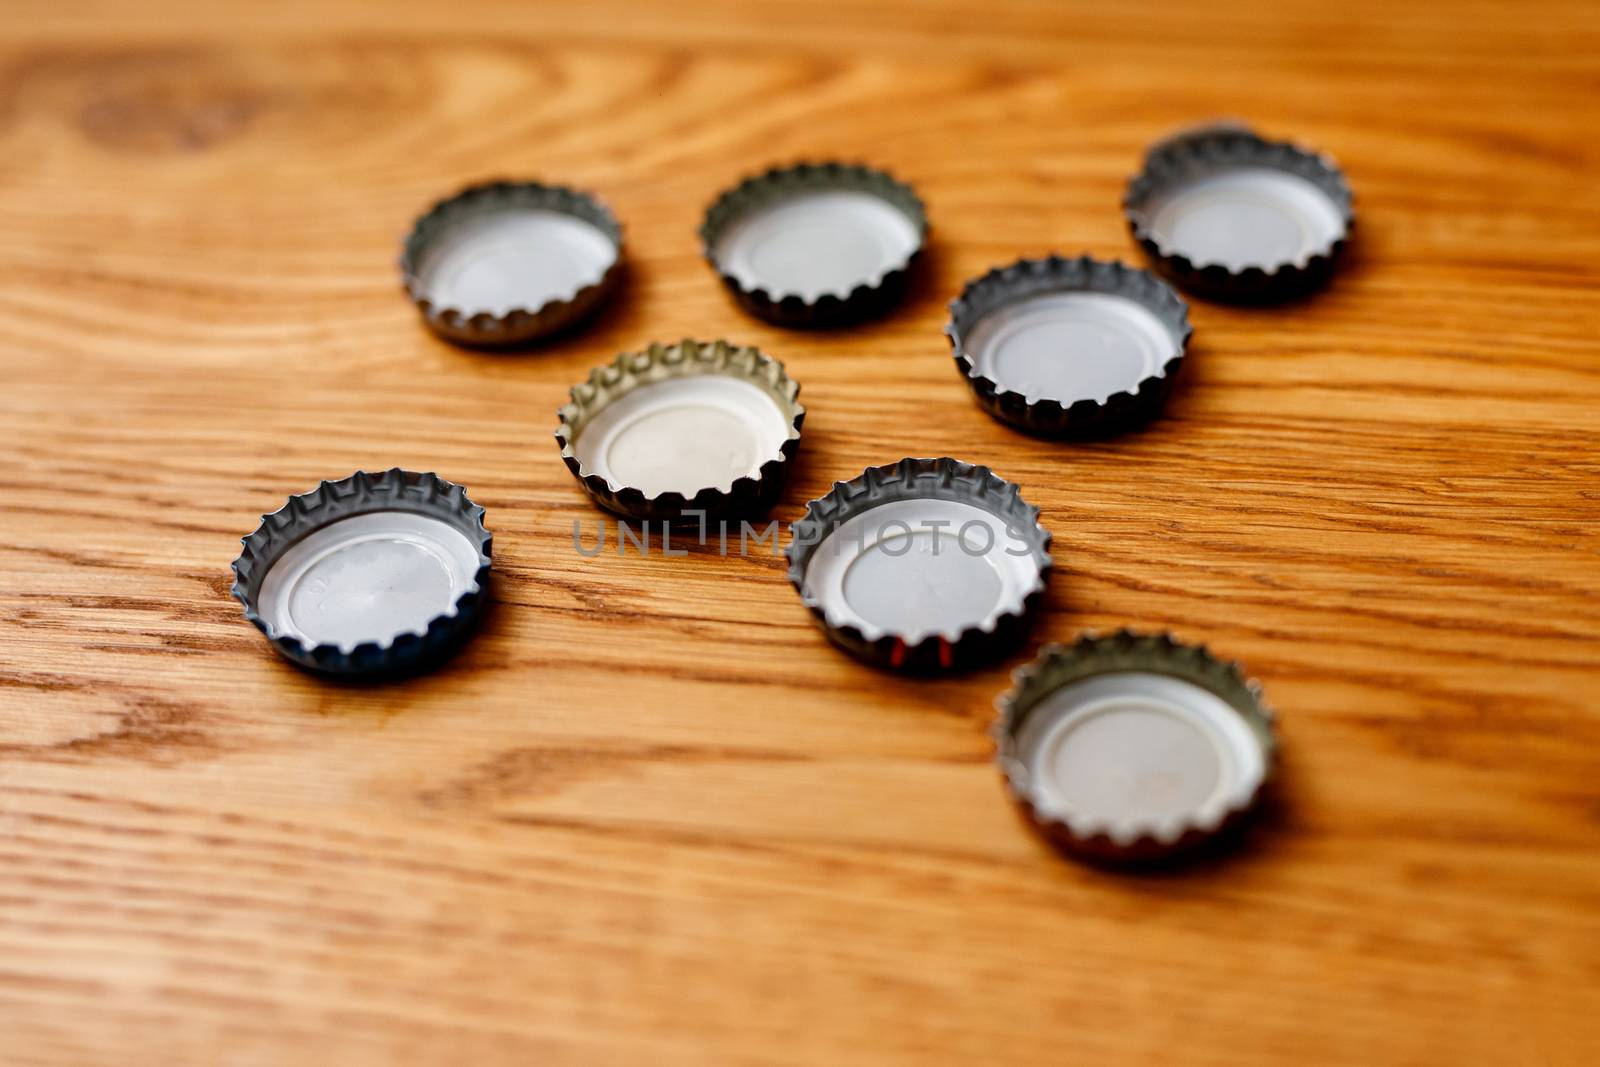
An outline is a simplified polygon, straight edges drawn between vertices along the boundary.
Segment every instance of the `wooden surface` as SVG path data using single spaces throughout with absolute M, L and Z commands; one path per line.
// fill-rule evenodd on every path
M 1586 1064 L 1600 1060 L 1600 313 L 1600 9 L 1593 4 L 1063 4 L 768 4 L 284 3 L 256 6 L 11 2 L 0 35 L 0 570 L 0 1062 L 62 1064 Z M 578 557 L 570 525 L 598 517 L 556 456 L 553 413 L 569 385 L 616 351 L 687 334 L 754 342 L 787 362 L 810 409 L 802 456 L 778 517 L 870 463 L 942 453 L 991 464 L 1042 506 L 1059 562 L 1036 641 L 1006 665 L 953 681 L 909 682 L 852 663 L 823 642 L 772 559 Z M 1025 253 L 1134 254 L 1116 204 L 1143 146 L 1178 123 L 1237 114 L 1335 153 L 1358 191 L 1360 238 L 1348 270 L 1317 300 L 1269 312 L 1194 303 L 1195 346 L 1169 415 L 1144 434 L 1090 447 L 1033 442 L 981 415 L 956 375 L 940 327 L 962 280 Z M 1002 798 L 985 732 L 1008 669 L 1044 641 L 1122 625 L 1172 629 L 1246 662 L 1281 711 L 1286 755 L 1280 800 L 1243 850 L 1222 862 L 1159 878 L 1108 875 L 1058 859 L 1026 832 Z M 330 686 L 280 661 L 227 597 L 229 562 L 259 514 L 325 477 L 399 464 L 465 482 L 495 531 L 496 607 L 484 633 L 443 671 L 401 686 Z M 399 291 L 392 257 L 415 211 L 468 179 L 537 175 L 599 190 L 626 221 L 633 272 L 623 297 L 590 331 L 523 357 L 466 353 L 427 336 Z M 881 163 L 917 184 L 936 236 L 930 267 L 899 314 L 851 333 L 794 336 L 742 317 L 700 260 L 693 228 L 720 187 L 767 163 L 831 154 Z

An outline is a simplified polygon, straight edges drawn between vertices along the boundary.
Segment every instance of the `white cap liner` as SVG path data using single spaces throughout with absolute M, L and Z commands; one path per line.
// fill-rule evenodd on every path
M 537 309 L 554 301 L 572 301 L 583 288 L 599 283 L 618 258 L 620 252 L 614 239 L 590 222 L 569 213 L 536 206 L 510 204 L 462 216 L 437 235 L 421 255 L 415 271 L 419 294 L 435 306 L 456 308 L 468 316 L 484 313 L 500 316 L 517 309 Z
M 1253 267 L 1268 270 L 1287 264 L 1304 267 L 1314 255 L 1325 254 L 1348 232 L 1343 211 L 1320 186 L 1296 174 L 1271 166 L 1236 166 L 1210 173 L 1155 194 L 1149 207 L 1148 233 L 1165 255 L 1182 255 L 1199 268 L 1218 264 L 1237 272 Z
M 1060 821 L 1084 838 L 1103 831 L 1120 846 L 1147 835 L 1170 845 L 1191 828 L 1214 830 L 1230 813 L 1246 804 L 1265 779 L 1268 767 L 1262 743 L 1239 712 L 1210 690 L 1178 677 L 1147 671 L 1118 671 L 1080 679 L 1047 695 L 1031 710 L 1016 739 L 1014 759 L 1025 769 L 1027 798 L 1039 814 Z
M 1183 338 L 1174 335 L 1165 323 L 1140 302 L 1116 293 L 1089 291 L 1042 291 L 1026 295 L 996 308 L 981 317 L 963 343 L 974 373 L 992 380 L 999 389 L 1020 394 L 1030 403 L 1051 399 L 1067 406 L 1081 399 L 1104 403 L 1117 392 L 1135 393 L 1143 380 L 1159 374 L 1167 362 L 1183 351 Z
M 738 478 L 757 475 L 763 464 L 779 455 L 790 434 L 790 420 L 769 393 L 750 381 L 723 375 L 701 374 L 669 379 L 637 388 L 600 409 L 584 426 L 571 447 L 584 470 L 603 477 L 614 490 L 632 486 L 648 496 L 677 491 L 689 497 L 708 486 L 727 492 Z
M 342 519 L 312 532 L 286 550 L 267 570 L 257 599 L 259 615 L 280 635 L 296 636 L 308 646 L 331 644 L 348 653 L 363 642 L 389 643 L 404 633 L 425 633 L 434 618 L 454 615 L 456 600 L 476 587 L 475 576 L 480 563 L 477 546 L 455 526 L 436 518 L 408 511 L 379 511 Z
M 868 641 L 894 635 L 910 646 L 934 634 L 955 643 L 966 628 L 992 631 L 1002 613 L 1020 613 L 1028 596 L 1044 584 L 1034 548 L 1009 536 L 1004 517 L 963 501 L 921 498 L 890 501 L 851 517 L 833 529 L 816 548 L 805 571 L 803 595 L 818 601 L 830 626 L 855 625 Z
M 794 294 L 809 302 L 830 294 L 845 299 L 860 285 L 878 285 L 886 274 L 905 266 L 922 241 L 917 224 L 894 204 L 869 192 L 851 189 L 808 189 L 752 208 L 717 235 L 710 250 L 719 271 L 733 277 L 747 290 L 765 290 L 775 301 Z

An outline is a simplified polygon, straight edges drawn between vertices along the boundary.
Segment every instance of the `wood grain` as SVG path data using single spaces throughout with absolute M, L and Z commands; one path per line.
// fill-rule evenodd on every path
M 0 453 L 6 464 L 0 544 L 0 1059 L 9 1064 L 1416 1064 L 1587 1064 L 1600 1060 L 1600 312 L 1599 8 L 1592 4 L 1061 3 L 486 3 L 68 4 L 13 0 L 0 36 Z M 870 463 L 945 453 L 991 464 L 1043 508 L 1059 564 L 1035 644 L 1109 626 L 1167 627 L 1247 662 L 1281 710 L 1287 758 L 1278 803 L 1238 855 L 1176 876 L 1109 876 L 1056 858 L 1022 828 L 1002 798 L 984 734 L 1007 667 L 934 684 L 884 677 L 827 647 L 771 559 L 578 557 L 571 523 L 596 517 L 549 438 L 566 387 L 614 352 L 684 335 L 734 337 L 785 359 L 810 410 L 800 462 L 779 517 Z M 948 297 L 989 265 L 1051 250 L 1132 257 L 1116 203 L 1143 146 L 1176 124 L 1235 114 L 1335 153 L 1358 189 L 1361 233 L 1348 270 L 1318 299 L 1274 312 L 1196 304 L 1194 353 L 1168 417 L 1135 438 L 1081 447 L 1026 440 L 982 416 L 957 378 L 940 332 Z M 469 486 L 496 534 L 497 604 L 485 632 L 442 672 L 401 686 L 330 686 L 278 660 L 226 595 L 237 539 L 289 494 L 363 466 L 431 469 Z M 532 355 L 474 355 L 430 338 L 398 291 L 392 256 L 413 213 L 455 185 L 499 174 L 547 176 L 599 190 L 625 219 L 633 267 L 624 297 L 592 329 Z M 743 318 L 701 262 L 692 230 L 715 192 L 758 165 L 826 154 L 872 160 L 917 184 L 936 229 L 931 265 L 898 315 L 852 332 L 795 336 Z

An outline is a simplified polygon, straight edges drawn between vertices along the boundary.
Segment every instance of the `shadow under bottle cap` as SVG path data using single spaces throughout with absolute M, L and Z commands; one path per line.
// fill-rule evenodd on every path
M 1070 646 L 1051 646 L 1013 675 L 1014 686 L 996 702 L 1001 715 L 994 728 L 998 762 L 1011 794 L 1034 825 L 1063 850 L 1102 862 L 1134 862 L 1161 859 L 1191 849 L 1237 822 L 1254 807 L 1273 768 L 1276 750 L 1273 717 L 1256 684 L 1246 680 L 1236 664 L 1214 659 L 1204 647 L 1182 644 L 1166 634 L 1148 635 L 1124 631 L 1101 637 L 1089 634 Z
M 487 596 L 492 539 L 483 522 L 484 510 L 468 499 L 462 487 L 431 474 L 394 469 L 380 473 L 359 472 L 291 498 L 242 541 L 243 550 L 233 564 L 232 595 L 243 604 L 246 616 L 290 661 L 334 675 L 375 678 L 409 673 L 432 664 L 455 649 L 473 627 Z
M 1285 142 L 1271 141 L 1238 124 L 1226 123 L 1183 131 L 1156 144 L 1147 153 L 1142 171 L 1129 182 L 1122 205 L 1131 232 L 1156 267 L 1182 288 L 1218 300 L 1244 303 L 1281 301 L 1305 294 L 1328 281 L 1354 227 L 1353 195 L 1343 173 L 1331 159 Z
M 496 181 L 473 186 L 439 202 L 418 220 L 404 243 L 400 263 L 404 286 L 430 328 L 450 341 L 473 346 L 504 346 L 531 342 L 570 327 L 593 313 L 616 286 L 622 262 L 622 232 L 612 211 L 590 193 L 534 182 Z
M 886 173 L 863 166 L 830 162 L 778 167 L 746 180 L 721 195 L 708 209 L 700 231 L 704 254 L 737 301 L 753 315 L 778 325 L 796 328 L 831 327 L 868 318 L 884 312 L 902 297 L 912 266 L 922 252 L 928 231 L 925 207 L 912 189 Z
M 906 459 L 892 465 L 870 468 L 808 504 L 786 550 L 789 580 L 827 636 L 846 651 L 876 666 L 921 673 L 965 669 L 1001 654 L 1021 639 L 1044 592 L 1051 561 L 1049 533 L 1038 524 L 1039 510 L 1023 501 L 1018 488 L 985 468 L 951 459 Z
M 1156 416 L 1169 395 L 1191 334 L 1186 305 L 1167 285 L 1145 271 L 1085 256 L 1073 259 L 1054 257 L 1022 260 L 971 281 L 951 304 L 947 332 L 957 366 L 987 413 L 1020 430 L 1046 437 L 1103 438 L 1137 426 Z
M 805 410 L 798 402 L 799 383 L 788 376 L 781 363 L 753 348 L 728 343 L 686 340 L 670 345 L 655 343 L 644 351 L 621 354 L 572 388 L 569 402 L 559 410 L 556 437 L 567 467 L 601 507 L 628 517 L 674 521 L 696 511 L 702 519 L 757 515 L 770 509 L 778 497 L 799 446 Z

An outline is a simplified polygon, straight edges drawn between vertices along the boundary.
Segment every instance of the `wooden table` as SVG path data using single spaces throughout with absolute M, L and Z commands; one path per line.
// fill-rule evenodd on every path
M 1590 1064 L 1600 1059 L 1600 314 L 1600 6 L 1281 1 L 1273 4 L 813 3 L 279 3 L 254 7 L 12 1 L 0 50 L 0 453 L 7 463 L 0 517 L 0 1059 L 9 1064 L 1267 1064 Z M 683 336 L 728 336 L 775 353 L 805 385 L 806 439 L 779 518 L 868 464 L 942 453 L 990 464 L 1042 507 L 1059 563 L 1034 644 L 1000 667 L 950 681 L 904 681 L 853 663 L 823 641 L 772 558 L 579 556 L 571 525 L 598 520 L 549 436 L 567 387 L 616 351 Z M 1024 254 L 1134 255 L 1117 202 L 1144 145 L 1180 123 L 1235 115 L 1336 154 L 1358 191 L 1359 239 L 1347 269 L 1320 298 L 1277 311 L 1193 303 L 1196 343 L 1168 415 L 1147 432 L 1101 445 L 1028 440 L 983 416 L 956 375 L 940 327 L 962 280 Z M 1279 800 L 1240 852 L 1162 877 L 1107 874 L 1056 857 L 1022 826 L 1003 797 L 985 734 L 1008 670 L 1044 642 L 1123 625 L 1174 631 L 1246 662 L 1281 712 L 1286 757 Z M 327 684 L 279 660 L 227 595 L 237 539 L 287 496 L 353 468 L 431 468 L 470 487 L 495 532 L 496 606 L 483 634 L 438 674 L 380 688 Z M 626 221 L 632 272 L 625 293 L 591 329 L 529 355 L 463 352 L 427 335 L 397 287 L 396 243 L 418 208 L 469 179 L 537 175 L 598 190 Z M 838 155 L 882 164 L 917 184 L 934 219 L 933 260 L 904 308 L 881 323 L 838 334 L 783 333 L 741 315 L 702 262 L 693 229 L 718 189 L 766 163 Z

